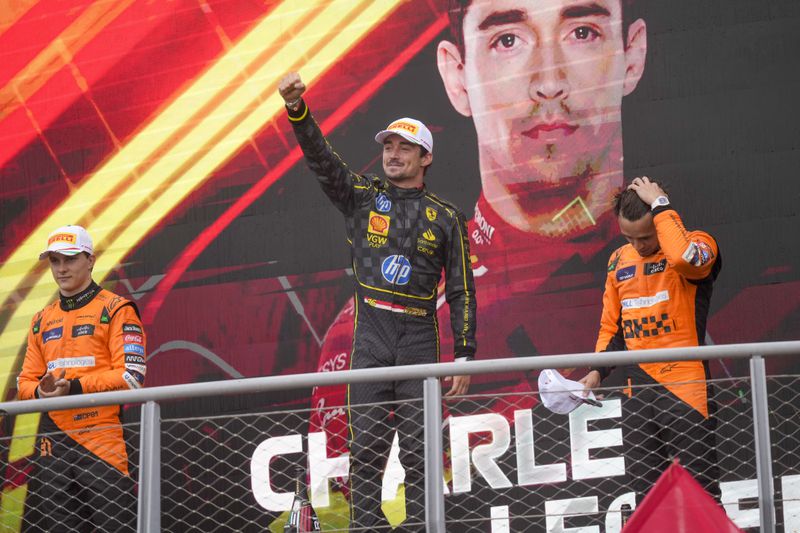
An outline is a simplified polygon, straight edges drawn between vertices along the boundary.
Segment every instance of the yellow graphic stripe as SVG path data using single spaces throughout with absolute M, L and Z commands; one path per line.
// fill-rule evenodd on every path
M 33 7 L 40 1 L 38 0 L 0 0 L 0 37 L 9 28 L 12 26 L 21 18 Z
M 144 202 L 134 224 L 122 224 L 123 229 L 100 259 L 96 268 L 101 275 L 113 268 L 142 238 L 141 226 L 153 227 L 186 196 L 209 178 L 212 172 L 231 157 L 269 121 L 284 110 L 282 98 L 277 94 L 277 80 L 289 70 L 302 68 L 305 83 L 313 83 L 377 23 L 399 2 L 341 1 L 333 2 L 299 32 L 275 55 L 221 104 L 220 109 L 231 111 L 209 115 L 173 150 L 174 157 L 164 157 L 137 182 L 136 191 L 116 200 L 120 209 L 136 197 Z M 113 204 L 98 221 L 101 225 L 108 218 L 109 224 L 120 221 L 114 215 L 116 210 Z M 163 177 L 168 172 L 176 177 L 156 198 L 152 195 L 162 186 Z M 327 43 L 314 56 L 308 56 L 319 43 Z M 187 161 L 184 154 L 193 147 L 197 152 Z M 347 20 L 343 28 L 336 27 Z
M 40 413 L 30 413 L 16 416 L 13 430 L 13 434 L 17 436 L 12 440 L 8 450 L 8 463 L 12 463 L 18 460 L 30 456 L 35 445 L 35 441 L 41 415 Z
M 15 309 L 0 337 L 0 379 L 5 393 L 20 344 L 25 338 L 31 316 L 53 298 L 53 283 L 34 262 L 50 230 L 65 223 L 83 223 L 93 235 L 99 257 L 95 269 L 95 279 L 101 281 L 133 247 L 190 192 L 209 178 L 213 170 L 232 156 L 275 115 L 284 110 L 276 89 L 277 79 L 290 68 L 301 68 L 306 83 L 312 83 L 399 4 L 401 0 L 374 2 L 367 0 L 328 0 L 321 2 L 285 2 L 276 8 L 234 48 L 93 175 L 85 180 L 75 192 L 39 226 L 0 268 L 4 289 L 0 289 L 0 298 L 20 297 L 13 289 L 32 289 Z M 194 114 L 216 98 L 218 105 L 198 117 Z M 277 43 L 273 40 L 285 30 L 294 37 Z M 238 82 L 221 97 L 231 80 Z M 311 23 L 302 19 L 310 13 L 314 14 Z M 182 125 L 193 118 L 189 130 Z M 185 133 L 176 143 L 174 136 L 179 133 Z M 253 58 L 262 60 L 256 65 L 250 65 Z M 304 22 L 299 29 L 292 24 L 299 21 Z M 248 72 L 243 83 L 241 72 Z M 110 202 L 104 198 L 117 194 Z
M 91 216 L 109 207 L 101 201 L 104 197 L 121 193 L 121 188 L 131 186 L 139 176 L 142 167 L 160 159 L 171 140 L 184 136 L 187 122 L 190 128 L 196 127 L 198 109 L 211 114 L 215 109 L 206 109 L 207 104 L 224 93 L 259 55 L 275 45 L 275 40 L 282 35 L 282 27 L 290 28 L 301 20 L 306 11 L 289 7 L 293 2 L 283 2 L 234 48 L 221 58 L 132 139 L 124 148 L 115 154 L 92 175 L 81 182 L 80 186 L 26 239 L 0 268 L 0 278 L 3 282 L 0 292 L 0 302 L 4 301 L 9 295 L 31 271 L 31 262 L 38 254 L 50 230 L 68 223 L 88 223 Z M 183 155 L 185 159 L 190 159 L 193 149 Z M 132 209 L 126 208 L 123 212 L 128 213 Z M 309 2 L 311 9 L 317 5 Z M 99 236 L 93 235 L 96 242 Z
M 564 215 L 566 212 L 576 204 L 580 205 L 592 224 L 592 225 L 596 225 L 596 221 L 592 215 L 591 212 L 582 197 L 578 196 L 569 203 L 561 210 L 552 217 L 551 222 L 554 222 Z
M 94 2 L 71 24 L 0 90 L 0 122 L 33 95 L 57 73 L 72 60 L 73 56 L 78 52 L 111 22 L 129 7 L 135 0 L 119 0 L 112 2 Z
M 232 50 L 189 90 L 68 198 L 25 242 L 0 269 L 0 276 L 8 290 L 0 293 L 3 300 L 24 281 L 32 282 L 31 290 L 17 308 L 0 336 L 0 378 L 5 396 L 11 368 L 16 358 L 13 349 L 26 336 L 29 317 L 49 302 L 54 292 L 48 276 L 41 277 L 43 269 L 30 266 L 48 232 L 65 221 L 83 222 L 94 236 L 99 259 L 95 269 L 95 278 L 100 280 L 165 216 L 190 192 L 205 181 L 216 168 L 231 157 L 274 116 L 282 110 L 282 103 L 275 93 L 275 81 L 288 69 L 302 67 L 306 83 L 312 83 L 400 3 L 342 0 L 330 2 L 323 10 L 307 3 L 304 10 L 285 8 L 294 2 L 285 2 L 243 40 L 254 51 L 271 46 L 269 35 L 280 35 L 275 23 L 276 14 L 299 18 L 309 11 L 318 12 L 314 22 L 306 25 L 275 54 L 218 104 L 219 111 L 196 121 L 185 136 L 161 155 L 157 152 L 190 117 L 176 117 L 202 108 L 231 82 L 220 83 L 220 79 L 237 79 L 249 64 L 242 64 L 248 50 L 238 46 Z M 32 454 L 35 441 L 26 436 L 31 434 L 28 422 L 38 423 L 38 416 L 15 428 L 12 448 L 16 459 Z M 26 485 L 3 494 L 4 516 L 21 518 Z M 105 196 L 126 182 L 129 187 L 112 202 L 103 202 Z M 156 155 L 160 155 L 149 169 L 139 168 Z M 232 64 L 226 64 L 225 58 L 233 58 Z M 213 83 L 201 85 L 204 79 Z
M 24 510 L 24 504 L 27 492 L 27 483 L 21 486 L 5 488 L 2 494 L 2 499 L 0 502 L 0 531 L 22 531 L 22 522 Z

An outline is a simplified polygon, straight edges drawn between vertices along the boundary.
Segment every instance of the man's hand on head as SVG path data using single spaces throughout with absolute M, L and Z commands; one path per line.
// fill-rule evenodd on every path
M 278 88 L 280 94 L 288 107 L 297 107 L 302 96 L 306 90 L 306 86 L 302 81 L 300 75 L 296 72 L 291 72 L 287 74 L 280 80 Z
M 60 374 L 57 375 L 53 372 L 47 373 L 41 380 L 38 387 L 39 398 L 47 398 L 69 395 L 70 385 L 69 381 L 65 379 L 66 369 L 61 369 Z
M 635 191 L 639 198 L 648 205 L 650 205 L 660 196 L 666 196 L 666 194 L 657 183 L 651 182 L 649 178 L 645 176 L 635 178 L 628 187 L 628 189 Z

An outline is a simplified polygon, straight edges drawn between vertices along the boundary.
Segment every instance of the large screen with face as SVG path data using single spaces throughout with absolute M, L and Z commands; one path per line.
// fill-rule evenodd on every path
M 478 306 L 477 359 L 595 351 L 609 254 L 625 243 L 611 207 L 612 197 L 637 175 L 659 180 L 688 228 L 706 230 L 717 242 L 725 264 L 714 288 L 705 341 L 716 344 L 794 339 L 800 335 L 800 268 L 797 170 L 800 166 L 800 109 L 797 105 L 800 4 L 794 0 L 717 2 L 633 0 L 204 0 L 90 2 L 89 0 L 7 2 L 0 16 L 0 383 L 5 401 L 14 399 L 31 317 L 56 297 L 57 287 L 46 261 L 37 260 L 51 231 L 66 224 L 81 224 L 91 233 L 97 257 L 93 279 L 137 304 L 148 338 L 147 386 L 343 369 L 348 368 L 353 328 L 353 280 L 343 218 L 322 193 L 295 140 L 276 86 L 285 72 L 298 71 L 308 87 L 305 101 L 333 147 L 354 172 L 384 175 L 376 133 L 399 116 L 421 119 L 434 134 L 433 163 L 424 180 L 429 189 L 460 207 L 467 219 Z M 305 408 L 343 406 L 344 387 L 261 396 L 237 410 L 281 403 Z M 536 390 L 535 376 L 500 374 L 473 378 L 472 393 L 526 393 Z M 329 452 L 346 453 L 345 411 L 310 414 L 312 428 L 329 431 Z M 442 360 L 453 358 L 449 309 L 440 298 Z M 747 374 L 746 361 L 721 361 L 710 366 L 715 378 Z M 797 370 L 795 360 L 770 361 L 772 370 Z

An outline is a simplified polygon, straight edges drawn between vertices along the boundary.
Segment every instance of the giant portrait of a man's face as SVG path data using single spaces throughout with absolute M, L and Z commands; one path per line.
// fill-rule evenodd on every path
M 608 200 L 622 183 L 621 103 L 624 96 L 634 91 L 644 69 L 647 44 L 646 25 L 642 19 L 631 20 L 631 0 L 450 0 L 449 9 L 452 39 L 440 42 L 437 53 L 438 66 L 449 100 L 458 112 L 473 119 L 477 135 L 483 196 L 506 221 L 520 230 L 554 236 L 567 235 L 574 230 L 588 227 L 608 206 Z M 566 226 L 556 215 L 579 197 L 587 213 L 584 219 L 572 217 Z

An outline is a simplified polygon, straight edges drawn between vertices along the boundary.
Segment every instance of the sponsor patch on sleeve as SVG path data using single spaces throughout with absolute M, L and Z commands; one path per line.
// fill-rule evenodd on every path
M 132 343 L 143 344 L 143 339 L 142 335 L 138 334 L 125 334 L 123 338 L 123 342 L 126 343 Z
M 713 258 L 713 253 L 709 245 L 703 242 L 691 242 L 681 257 L 688 263 L 697 267 L 703 266 Z
M 143 333 L 142 329 L 139 325 L 135 324 L 123 324 L 122 329 L 124 333 L 136 333 L 141 334 Z
M 708 262 L 715 257 L 712 249 L 710 245 L 702 241 L 697 243 L 699 252 L 704 264 Z
M 123 351 L 127 354 L 133 354 L 143 356 L 145 355 L 145 351 L 143 346 L 139 344 L 124 344 Z
M 144 381 L 144 377 L 140 374 L 133 372 L 133 373 L 126 370 L 123 374 L 123 379 L 129 387 L 131 389 L 137 389 L 142 388 Z M 138 377 L 137 377 L 132 374 L 138 374 Z
M 137 373 L 142 375 L 142 376 L 146 375 L 146 365 L 130 364 L 125 363 L 125 369 L 133 374 L 133 373 Z
M 131 354 L 125 354 L 125 359 L 124 357 L 125 364 L 135 364 L 142 365 L 146 364 L 146 360 L 143 356 Z

